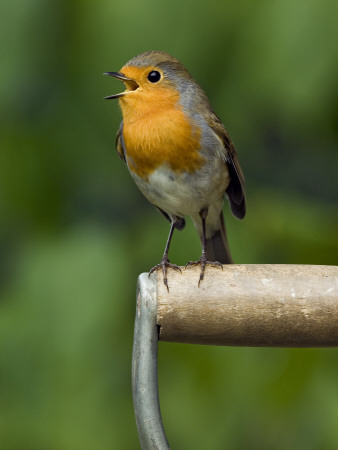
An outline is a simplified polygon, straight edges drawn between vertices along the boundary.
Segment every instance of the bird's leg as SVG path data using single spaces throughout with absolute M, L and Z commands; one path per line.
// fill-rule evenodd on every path
M 216 261 L 214 262 L 208 261 L 206 255 L 206 219 L 208 212 L 208 208 L 203 208 L 200 212 L 199 214 L 201 218 L 202 222 L 202 253 L 200 259 L 197 261 L 191 261 L 187 263 L 185 267 L 187 268 L 188 266 L 195 265 L 200 265 L 201 267 L 200 275 L 199 279 L 198 286 L 200 286 L 200 282 L 204 279 L 204 274 L 206 265 L 209 264 L 213 266 L 220 266 L 223 270 L 223 268 L 222 264 Z
M 182 222 L 182 219 L 175 218 L 174 220 L 172 217 L 171 221 L 171 225 L 169 234 L 161 262 L 152 268 L 149 273 L 149 277 L 155 270 L 162 269 L 163 277 L 163 281 L 169 293 L 169 288 L 167 280 L 167 269 L 170 268 L 181 271 L 180 267 L 176 265 L 170 263 L 168 256 L 169 249 L 173 233 L 175 228 L 180 226 Z

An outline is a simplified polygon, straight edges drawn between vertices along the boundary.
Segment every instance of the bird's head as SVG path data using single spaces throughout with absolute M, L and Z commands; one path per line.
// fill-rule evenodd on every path
M 135 115 L 142 116 L 150 112 L 154 112 L 174 107 L 179 102 L 183 105 L 189 101 L 191 104 L 190 98 L 200 88 L 183 65 L 175 58 L 164 52 L 156 51 L 151 51 L 138 55 L 126 63 L 119 72 L 107 72 L 106 74 L 116 78 L 125 84 L 126 89 L 122 92 L 105 97 L 107 99 L 114 99 L 118 97 L 122 111 L 125 120 L 135 118 Z

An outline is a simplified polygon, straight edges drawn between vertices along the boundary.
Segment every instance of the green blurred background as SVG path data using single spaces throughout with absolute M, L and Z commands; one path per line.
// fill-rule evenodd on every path
M 0 448 L 6 450 L 42 450 L 139 449 L 132 403 L 130 378 L 136 280 L 139 273 L 147 271 L 161 258 L 169 225 L 141 196 L 114 150 L 115 134 L 121 118 L 117 103 L 103 101 L 103 96 L 116 93 L 121 85 L 101 73 L 119 70 L 128 59 L 143 51 L 161 48 L 180 59 L 205 89 L 217 114 L 221 117 L 235 143 L 247 182 L 248 216 L 241 222 L 231 217 L 226 206 L 227 227 L 234 258 L 238 263 L 282 263 L 337 264 L 338 72 L 338 2 L 334 0 L 250 0 L 122 1 L 3 0 L 0 7 L 1 41 L 0 101 L 1 105 L 0 196 L 0 385 Z M 161 405 L 168 438 L 173 449 L 338 449 L 338 351 L 333 349 L 259 349 L 206 347 L 161 343 L 159 350 L 159 374 Z M 175 235 L 170 258 L 178 264 L 200 257 L 200 244 L 189 220 L 186 230 Z

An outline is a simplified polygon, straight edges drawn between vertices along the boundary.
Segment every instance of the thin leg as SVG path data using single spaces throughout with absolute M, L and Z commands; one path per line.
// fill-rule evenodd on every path
M 168 254 L 171 241 L 173 234 L 175 228 L 176 222 L 172 221 L 171 224 L 169 234 L 165 248 L 163 256 L 163 258 L 168 258 Z
M 172 219 L 171 224 L 169 235 L 167 241 L 162 259 L 160 263 L 152 268 L 149 273 L 149 276 L 155 271 L 161 268 L 162 269 L 163 277 L 163 281 L 169 293 L 169 288 L 167 280 L 167 268 L 171 268 L 175 270 L 181 270 L 178 266 L 170 263 L 168 256 L 169 249 L 174 230 L 177 226 L 181 226 L 182 220 L 183 219 Z
M 202 222 L 202 253 L 200 259 L 197 261 L 191 261 L 187 263 L 185 267 L 187 267 L 193 265 L 200 265 L 201 267 L 200 275 L 199 279 L 198 286 L 200 286 L 200 282 L 204 279 L 204 274 L 206 265 L 209 264 L 213 266 L 220 266 L 223 270 L 223 268 L 222 264 L 216 261 L 215 262 L 207 261 L 206 254 L 206 219 L 208 212 L 208 210 L 209 209 L 205 208 L 201 210 L 199 214 L 201 218 Z
M 201 258 L 206 256 L 206 219 L 208 212 L 209 211 L 204 209 L 200 212 L 200 216 L 202 221 L 202 253 Z

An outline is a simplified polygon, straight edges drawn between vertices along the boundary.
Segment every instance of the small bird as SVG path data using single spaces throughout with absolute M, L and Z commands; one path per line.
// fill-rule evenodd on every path
M 239 219 L 244 218 L 246 209 L 243 174 L 234 147 L 227 131 L 212 109 L 206 94 L 184 66 L 175 58 L 162 51 L 150 51 L 138 55 L 126 63 L 119 72 L 105 73 L 122 81 L 126 88 L 123 92 L 105 97 L 106 100 L 118 98 L 123 117 L 117 134 L 116 143 L 118 154 L 125 162 L 135 183 L 143 194 L 171 223 L 169 235 L 161 262 L 151 269 L 150 274 L 158 269 L 162 270 L 164 283 L 169 291 L 167 276 L 168 268 L 180 270 L 178 266 L 170 263 L 168 253 L 174 229 L 182 230 L 185 225 L 185 216 L 190 216 L 201 240 L 202 254 L 198 261 L 188 262 L 186 266 L 197 265 L 201 267 L 198 285 L 203 281 L 206 264 L 219 265 L 233 263 L 227 239 L 222 208 L 225 195 L 228 198 L 232 213 Z

